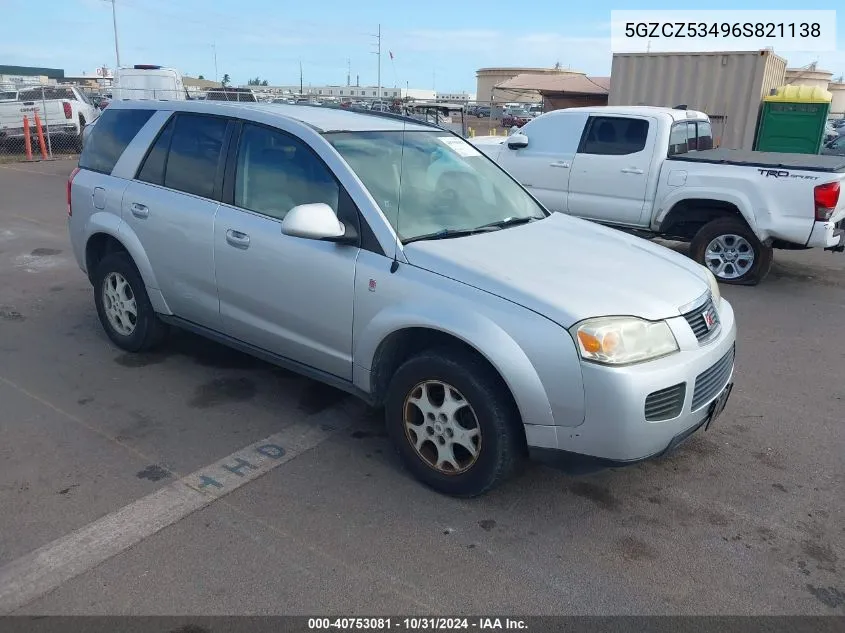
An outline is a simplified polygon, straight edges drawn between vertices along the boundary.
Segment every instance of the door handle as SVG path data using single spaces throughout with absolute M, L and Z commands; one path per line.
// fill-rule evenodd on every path
M 570 168 L 570 162 L 566 161 L 556 161 L 549 164 L 550 167 L 561 168 L 566 168 L 566 169 Z
M 226 239 L 229 244 L 236 247 L 244 249 L 249 247 L 250 242 L 250 238 L 247 234 L 234 230 L 230 229 L 226 231 Z
M 148 217 L 149 213 L 148 207 L 142 204 L 138 203 L 132 203 L 130 207 L 132 214 L 136 217 L 140 218 L 144 218 Z
M 644 170 L 637 168 L 625 168 L 621 169 L 621 173 L 636 174 L 640 175 L 644 173 Z

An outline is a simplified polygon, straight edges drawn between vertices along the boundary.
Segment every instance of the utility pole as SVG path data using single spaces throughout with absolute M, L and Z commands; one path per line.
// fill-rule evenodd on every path
M 303 93 L 303 71 L 301 59 L 299 63 L 300 73 L 300 95 L 304 94 Z
M 114 42 L 115 47 L 116 63 L 116 69 L 120 67 L 120 61 L 118 39 L 118 34 L 116 16 L 116 11 L 115 0 L 111 0 L 113 16 Z
M 379 23 L 378 27 L 378 31 L 376 35 L 373 35 L 376 39 L 377 50 L 373 53 L 378 56 L 377 83 L 378 83 L 377 88 L 378 88 L 377 97 L 380 101 L 382 96 L 381 83 L 381 26 Z
M 347 58 L 347 86 L 348 88 L 351 84 L 351 59 Z
M 216 50 L 216 43 L 213 43 L 212 45 L 215 76 L 215 82 L 219 82 L 218 71 L 217 59 Z

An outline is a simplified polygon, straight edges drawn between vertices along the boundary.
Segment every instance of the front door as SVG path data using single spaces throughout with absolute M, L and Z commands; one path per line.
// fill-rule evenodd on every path
M 548 209 L 555 212 L 567 212 L 567 193 L 572 165 L 587 115 L 580 113 L 566 113 L 544 118 L 540 117 L 526 124 L 521 131 L 529 140 L 528 146 L 520 149 L 509 149 L 506 140 L 500 151 L 498 163 L 529 191 Z
M 305 143 L 286 133 L 245 122 L 238 143 L 232 204 L 222 204 L 217 213 L 214 232 L 215 269 L 224 332 L 235 338 L 294 361 L 348 380 L 352 379 L 352 339 L 355 267 L 358 247 L 282 235 L 281 222 L 289 210 L 299 204 L 325 202 L 338 212 L 339 205 L 351 203 L 327 167 Z

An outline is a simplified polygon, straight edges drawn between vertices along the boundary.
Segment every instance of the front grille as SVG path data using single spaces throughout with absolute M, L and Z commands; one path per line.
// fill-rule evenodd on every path
M 699 342 L 704 342 L 710 339 L 718 332 L 720 323 L 719 317 L 712 300 L 712 298 L 708 298 L 704 304 L 682 315 L 685 318 Z M 709 326 L 706 314 L 711 318 L 711 323 Z
M 645 402 L 645 419 L 649 421 L 659 421 L 671 419 L 679 415 L 683 407 L 686 388 L 686 383 L 682 383 L 654 392 L 648 395 Z
M 735 346 L 732 346 L 731 350 L 712 366 L 697 376 L 692 401 L 691 410 L 695 411 L 715 397 L 726 385 L 734 365 L 735 353 Z

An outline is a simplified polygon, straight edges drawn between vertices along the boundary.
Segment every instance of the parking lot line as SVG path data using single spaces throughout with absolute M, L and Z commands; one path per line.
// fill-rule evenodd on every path
M 313 423 L 296 423 L 275 434 L 254 443 L 184 477 L 171 484 L 15 560 L 0 568 L 0 615 L 10 613 L 162 530 L 319 444 L 339 429 Z
M 6 165 L 1 165 L 0 169 L 5 170 L 14 171 L 24 173 L 28 173 L 38 175 L 44 175 L 56 177 L 61 178 L 67 180 L 68 176 L 67 175 L 51 173 L 50 172 L 27 169 L 23 169 Z

